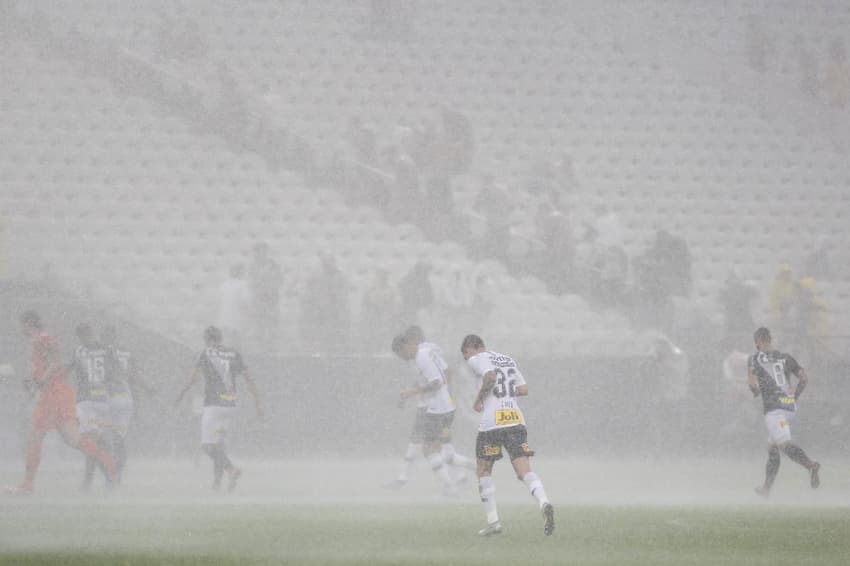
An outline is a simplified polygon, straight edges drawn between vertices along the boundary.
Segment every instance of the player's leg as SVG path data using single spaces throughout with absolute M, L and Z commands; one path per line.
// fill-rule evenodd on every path
M 40 464 L 43 440 L 47 432 L 52 426 L 52 416 L 47 395 L 42 394 L 37 401 L 33 411 L 31 425 L 28 433 L 25 454 L 25 477 L 23 482 L 17 487 L 10 490 L 10 492 L 21 494 L 27 494 L 32 492 L 35 478 Z
M 756 488 L 756 492 L 764 497 L 768 496 L 779 470 L 781 461 L 780 456 L 780 451 L 778 446 L 774 444 L 770 444 L 768 448 L 768 457 L 765 469 L 765 480 L 763 486 Z
M 470 458 L 457 453 L 455 448 L 450 440 L 446 442 L 441 443 L 441 454 L 445 463 L 453 466 L 471 470 L 476 470 L 476 464 L 474 460 Z
M 450 495 L 455 493 L 454 486 L 446 465 L 445 465 L 440 451 L 441 445 L 438 439 L 431 437 L 423 444 L 423 452 L 427 461 L 433 472 L 440 482 L 445 493 Z
M 452 466 L 459 467 L 471 470 L 476 469 L 476 463 L 471 459 L 457 453 L 452 443 L 452 434 L 451 429 L 454 417 L 454 411 L 444 417 L 443 427 L 440 435 L 441 447 L 441 455 L 445 463 Z
M 83 452 L 85 455 L 93 457 L 102 467 L 107 477 L 108 481 L 112 482 L 116 480 L 117 476 L 117 472 L 113 458 L 107 452 L 101 448 L 92 436 L 88 434 L 81 434 L 76 419 L 65 421 L 58 426 L 59 432 L 66 444 Z
M 203 452 L 209 456 L 213 464 L 213 482 L 212 486 L 214 490 L 220 489 L 227 461 L 226 456 L 219 443 L 206 443 L 202 445 Z
M 85 465 L 83 481 L 81 488 L 83 492 L 88 492 L 91 488 L 93 482 L 97 461 L 93 457 L 86 455 L 85 458 Z
M 789 426 L 786 416 L 786 412 L 781 410 L 776 410 L 768 412 L 764 416 L 764 420 L 766 428 L 768 432 L 768 458 L 765 467 L 765 480 L 763 485 L 755 489 L 756 493 L 764 497 L 768 496 L 779 470 L 781 462 L 780 453 L 780 447 L 784 444 L 790 441 L 790 433 Z
M 783 453 L 795 462 L 806 468 L 810 474 L 810 484 L 813 489 L 818 488 L 820 484 L 819 473 L 820 466 L 819 462 L 811 460 L 802 448 L 790 441 L 782 444 L 781 449 Z
M 551 535 L 554 530 L 554 508 L 548 499 L 542 481 L 537 474 L 532 471 L 529 458 L 535 454 L 529 449 L 527 441 L 527 432 L 524 426 L 518 425 L 506 429 L 506 448 L 511 458 L 511 462 L 518 479 L 524 482 L 530 493 L 537 501 L 544 520 L 544 535 Z
M 480 498 L 484 508 L 487 524 L 485 528 L 478 531 L 479 536 L 489 536 L 501 533 L 502 529 L 500 522 L 497 508 L 495 484 L 492 477 L 492 470 L 494 462 L 501 458 L 502 447 L 498 440 L 498 431 L 479 432 L 476 441 L 477 471 Z
M 7 488 L 7 492 L 18 495 L 27 495 L 32 493 L 35 479 L 40 463 L 43 440 L 46 434 L 46 428 L 42 427 L 36 427 L 35 422 L 28 433 L 25 455 L 25 478 L 17 487 Z
M 423 441 L 425 410 L 417 410 L 412 427 L 402 467 L 399 474 L 396 479 L 384 485 L 391 489 L 399 489 L 405 485 L 409 479 L 410 473 L 416 460 L 423 451 L 422 441 Z
M 127 454 L 126 447 L 126 437 L 133 412 L 133 403 L 132 398 L 128 395 L 122 395 L 110 398 L 110 450 L 116 462 L 119 474 L 123 473 L 126 465 Z
M 206 406 L 202 414 L 202 447 L 205 453 L 211 458 L 213 465 L 213 489 L 219 490 L 224 473 L 228 473 L 228 490 L 233 490 L 241 474 L 241 470 L 233 465 L 227 454 L 225 441 L 230 427 L 231 416 L 233 411 L 233 407 Z

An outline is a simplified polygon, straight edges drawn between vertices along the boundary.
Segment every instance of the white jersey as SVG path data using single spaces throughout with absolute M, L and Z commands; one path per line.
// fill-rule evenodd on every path
M 516 396 L 516 387 L 527 384 L 525 380 L 513 358 L 496 352 L 486 351 L 475 355 L 468 359 L 468 363 L 477 378 L 479 392 L 482 385 L 484 375 L 491 371 L 496 374 L 496 381 L 492 389 L 484 398 L 479 431 L 485 431 L 519 425 L 525 425 L 524 417 L 519 407 Z
M 420 407 L 424 406 L 429 414 L 444 414 L 455 410 L 455 404 L 449 392 L 446 377 L 448 365 L 443 358 L 441 349 L 435 343 L 423 342 L 419 344 L 414 363 L 419 373 L 417 384 L 421 387 L 426 386 L 439 379 L 440 385 L 438 389 L 420 395 Z

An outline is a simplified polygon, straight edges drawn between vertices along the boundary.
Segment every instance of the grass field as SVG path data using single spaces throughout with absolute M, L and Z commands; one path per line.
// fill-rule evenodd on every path
M 190 462 L 138 463 L 126 486 L 116 493 L 81 496 L 75 489 L 78 476 L 72 478 L 56 469 L 45 469 L 38 494 L 29 498 L 5 498 L 0 501 L 0 564 L 31 565 L 172 564 L 178 565 L 355 563 L 360 564 L 485 564 L 489 566 L 533 564 L 684 564 L 847 565 L 850 561 L 850 512 L 847 466 L 825 468 L 823 489 L 813 492 L 805 488 L 803 475 L 787 465 L 777 484 L 775 498 L 766 503 L 752 495 L 750 477 L 743 482 L 738 475 L 759 476 L 760 466 L 754 462 L 739 467 L 716 463 L 655 464 L 563 461 L 538 466 L 557 507 L 557 529 L 553 537 L 543 537 L 541 520 L 532 499 L 509 474 L 506 466 L 496 470 L 504 534 L 484 540 L 474 535 L 484 520 L 472 486 L 459 500 L 441 498 L 423 464 L 408 487 L 398 493 L 381 490 L 378 470 L 391 474 L 394 462 L 329 462 L 246 463 L 245 482 L 234 495 L 210 496 L 206 487 L 208 471 L 203 461 L 196 467 Z

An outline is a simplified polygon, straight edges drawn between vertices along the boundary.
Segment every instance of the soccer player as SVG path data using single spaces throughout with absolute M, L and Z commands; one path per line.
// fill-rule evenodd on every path
M 768 456 L 764 485 L 756 488 L 758 494 L 766 498 L 769 494 L 780 466 L 780 451 L 809 471 L 811 488 L 816 489 L 820 484 L 819 472 L 821 464 L 810 459 L 802 449 L 791 441 L 790 422 L 795 414 L 797 401 L 808 383 L 807 371 L 790 355 L 771 349 L 772 338 L 768 327 L 759 327 L 754 334 L 756 352 L 749 357 L 748 366 L 748 385 L 755 398 L 761 394 L 763 403 L 765 423 L 768 431 Z M 792 388 L 791 375 L 797 378 L 797 386 Z
M 449 391 L 450 371 L 439 347 L 435 344 L 426 341 L 420 327 L 413 326 L 393 341 L 393 350 L 400 358 L 412 362 L 418 372 L 417 380 L 412 387 L 402 390 L 400 397 L 401 403 L 411 398 L 416 398 L 420 404 L 414 428 L 414 434 L 418 432 L 421 436 L 423 454 L 433 470 L 442 483 L 444 492 L 450 495 L 456 493 L 455 483 L 451 478 L 445 466 L 450 465 L 473 469 L 473 462 L 457 453 L 451 442 L 451 427 L 454 417 L 455 405 Z M 415 445 L 412 441 L 405 457 L 406 465 L 401 477 L 394 483 L 403 485 L 410 465 L 415 457 Z
M 104 450 L 109 450 L 109 427 L 110 421 L 107 384 L 107 351 L 95 338 L 91 327 L 87 322 L 77 325 L 76 335 L 79 342 L 69 367 L 74 375 L 76 383 L 76 409 L 80 433 L 89 437 Z M 90 488 L 96 462 L 93 457 L 87 455 L 83 491 Z
M 26 311 L 21 314 L 19 320 L 23 333 L 32 340 L 32 378 L 27 382 L 38 394 L 32 417 L 31 428 L 29 432 L 26 451 L 26 472 L 24 481 L 17 487 L 7 489 L 9 493 L 25 495 L 32 493 L 35 477 L 39 466 L 43 440 L 47 432 L 55 428 L 67 444 L 94 458 L 103 466 L 108 478 L 114 479 L 117 473 L 113 458 L 99 447 L 91 437 L 80 432 L 75 407 L 76 398 L 72 389 L 67 385 L 57 343 L 45 330 L 38 314 L 33 311 Z
M 422 446 L 424 437 L 425 417 L 427 409 L 427 404 L 422 395 L 415 396 L 416 410 L 407 448 L 404 458 L 404 462 L 398 477 L 384 486 L 391 489 L 399 489 L 407 484 L 411 469 L 418 455 L 422 454 Z M 402 348 L 404 341 L 404 335 L 399 335 L 394 338 L 392 345 L 392 350 L 397 356 L 402 357 Z M 399 397 L 399 407 L 404 407 L 406 400 L 411 397 L 403 398 Z
M 485 508 L 488 525 L 477 533 L 483 537 L 501 533 L 502 529 L 497 510 L 492 470 L 494 461 L 502 458 L 502 447 L 506 449 L 518 478 L 525 483 L 531 493 L 537 500 L 544 519 L 544 535 L 551 535 L 554 530 L 554 509 L 547 497 L 541 480 L 531 469 L 529 458 L 535 454 L 527 445 L 527 432 L 524 419 L 516 398 L 528 395 L 528 386 L 515 361 L 509 356 L 487 350 L 483 341 L 478 335 L 469 334 L 462 341 L 461 351 L 475 375 L 480 381 L 480 388 L 473 407 L 481 416 L 476 443 L 476 449 L 480 496 Z
M 153 396 L 154 390 L 142 380 L 140 371 L 135 358 L 130 351 L 117 345 L 117 332 L 114 326 L 108 325 L 102 329 L 100 338 L 107 355 L 108 424 L 108 428 L 104 433 L 120 476 L 126 466 L 126 437 L 134 410 L 134 391 L 140 389 Z M 88 458 L 84 486 L 90 485 L 94 470 L 93 461 Z
M 263 419 L 263 410 L 255 383 L 243 363 L 241 355 L 235 350 L 222 345 L 222 333 L 217 327 L 209 326 L 204 333 L 205 349 L 201 354 L 189 381 L 177 397 L 175 405 L 179 405 L 183 397 L 199 380 L 202 375 L 205 381 L 204 407 L 201 420 L 201 444 L 204 451 L 212 459 L 214 476 L 213 489 L 218 491 L 225 471 L 228 476 L 228 491 L 232 491 L 241 475 L 241 470 L 232 463 L 227 454 L 225 443 L 236 404 L 236 377 L 244 379 L 255 404 L 258 417 Z

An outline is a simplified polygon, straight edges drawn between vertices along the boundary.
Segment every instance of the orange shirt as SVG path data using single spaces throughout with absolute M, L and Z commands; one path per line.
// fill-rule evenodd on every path
M 46 386 L 56 381 L 64 381 L 65 377 L 64 369 L 61 365 L 53 371 L 53 375 L 45 375 L 50 363 L 50 358 L 59 359 L 58 346 L 54 338 L 49 335 L 45 332 L 42 332 L 32 338 L 32 362 L 33 378 L 39 386 Z

